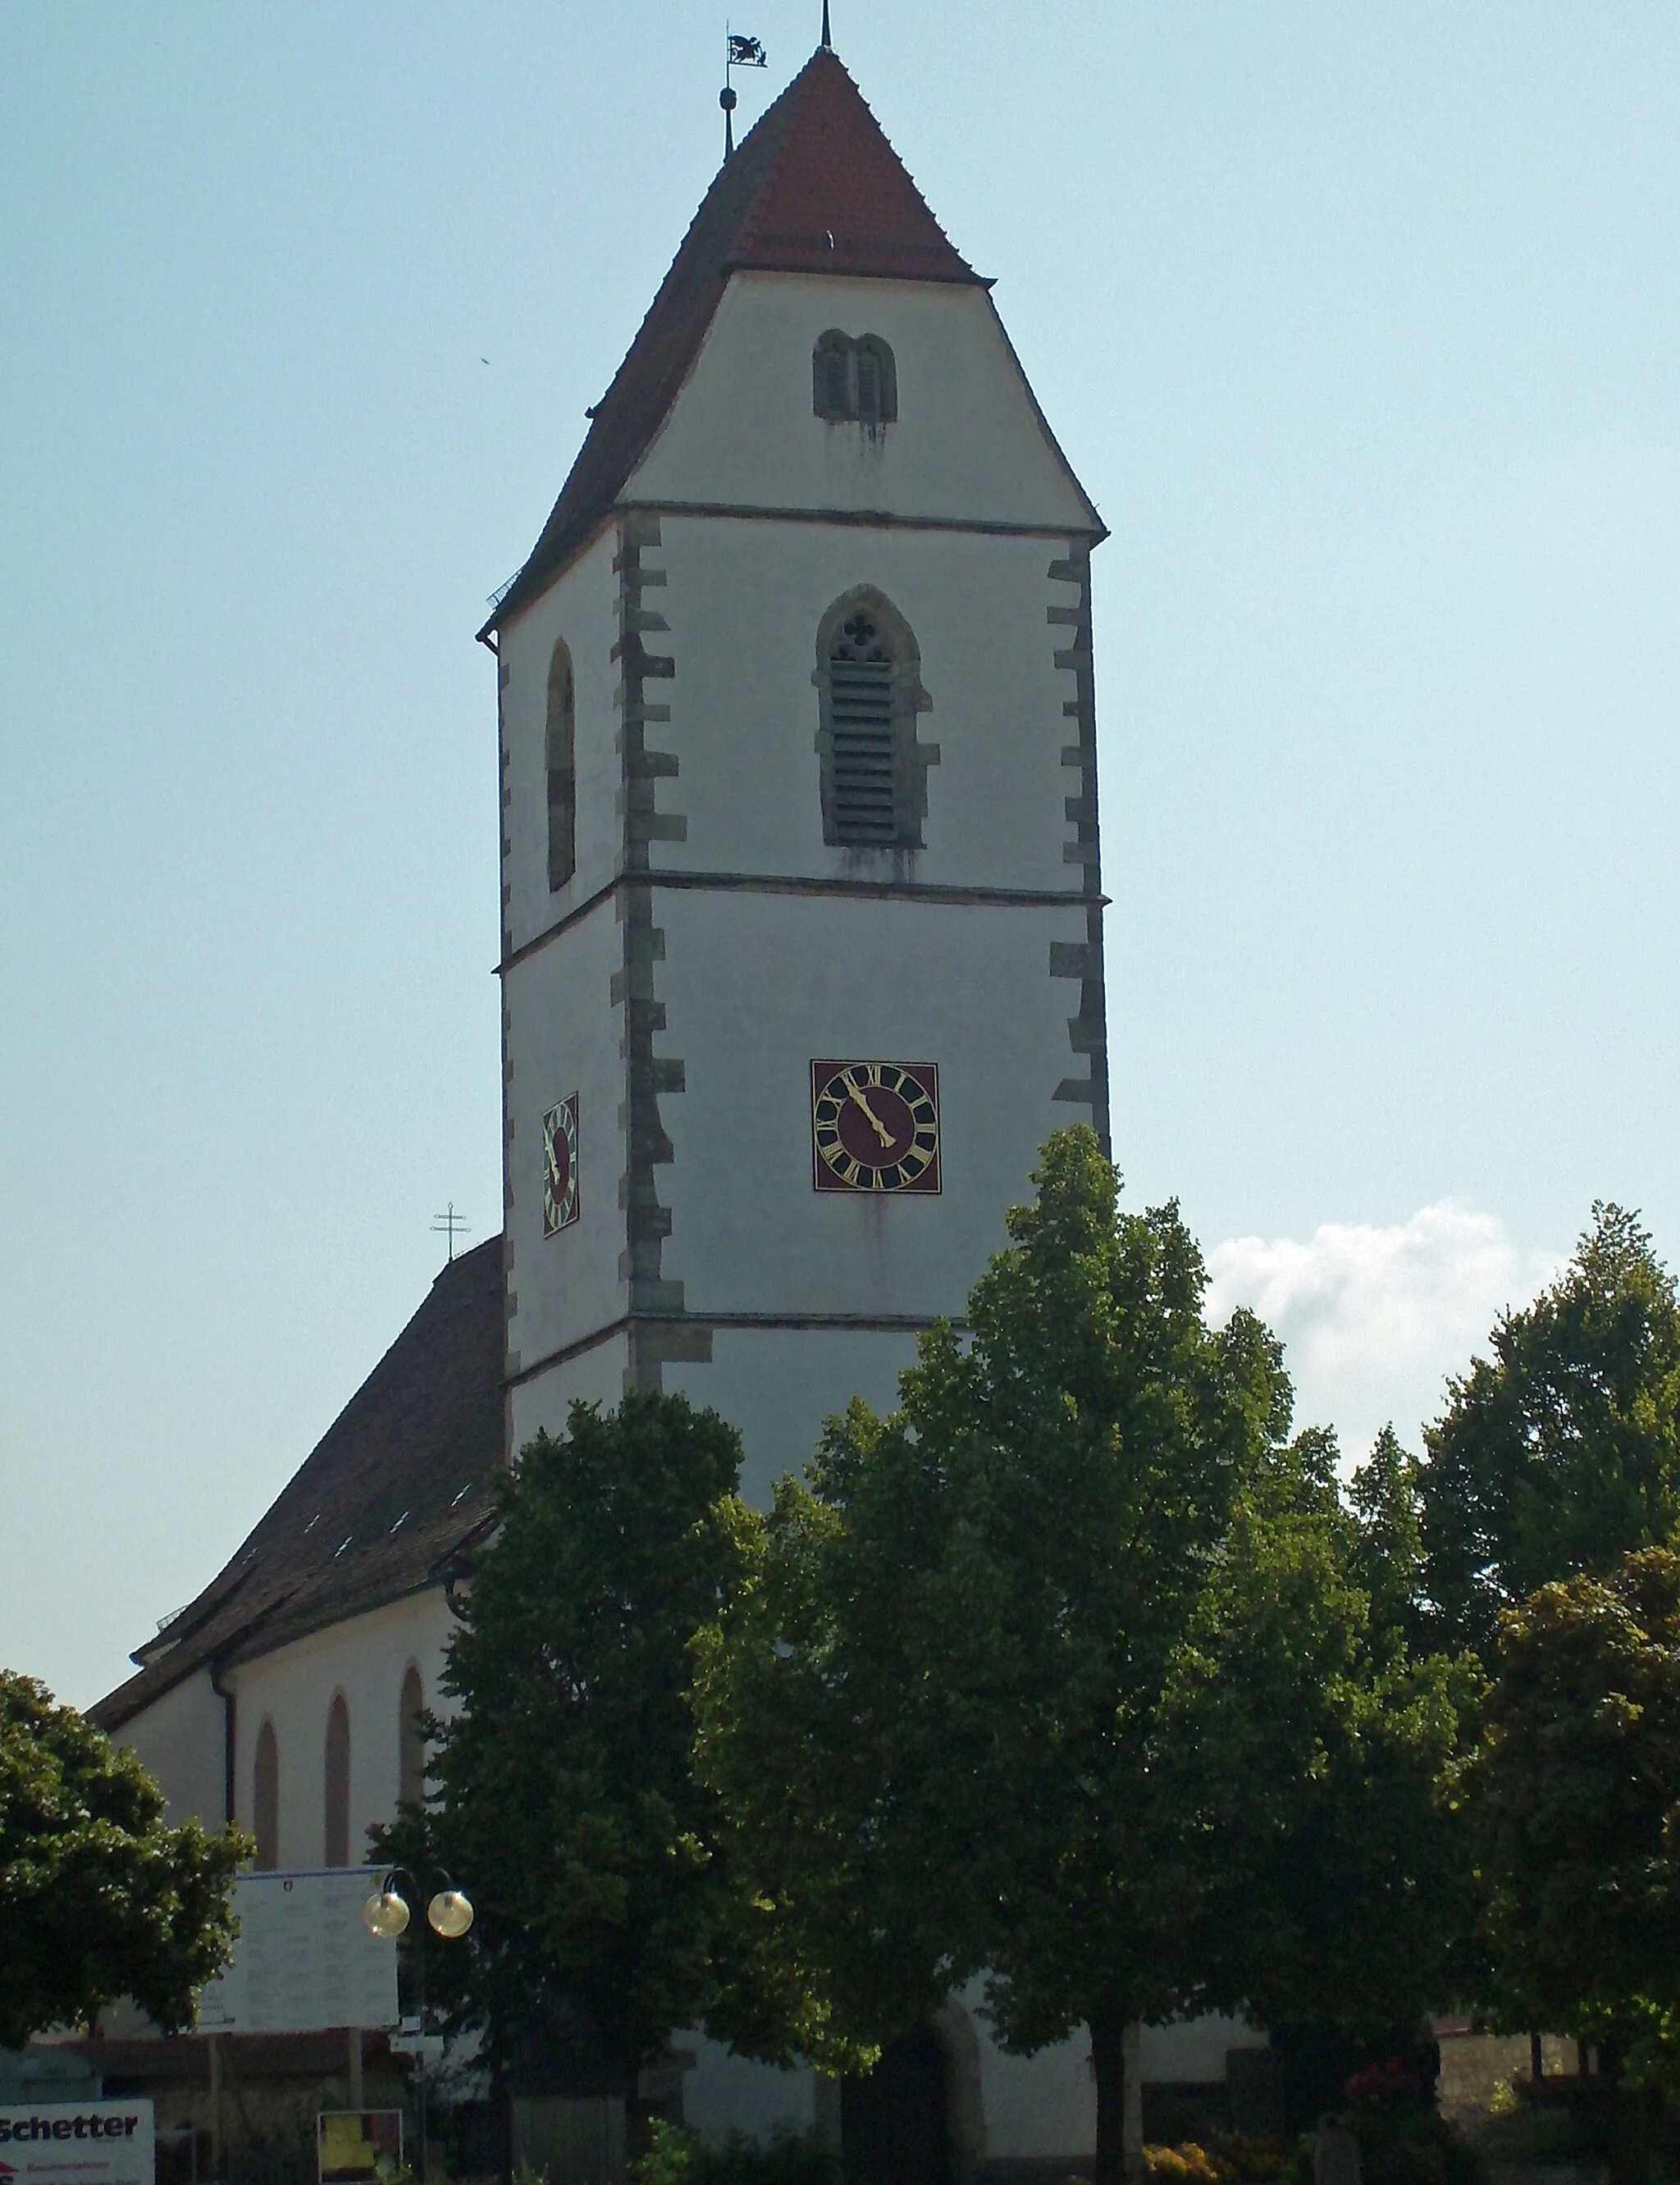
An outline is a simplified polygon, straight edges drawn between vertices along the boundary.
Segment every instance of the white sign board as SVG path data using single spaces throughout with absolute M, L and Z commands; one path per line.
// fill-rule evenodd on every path
M 154 2110 L 149 2099 L 121 2102 L 0 2105 L 0 2185 L 154 2185 Z
M 398 2023 L 395 1944 L 370 1935 L 361 1917 L 366 1901 L 379 1886 L 378 1869 L 338 1869 L 311 1872 L 241 1874 L 232 1902 L 241 1927 L 231 1963 L 220 1978 L 206 1986 L 199 1997 L 198 2030 L 246 2033 L 316 2031 L 340 2027 L 387 2028 Z

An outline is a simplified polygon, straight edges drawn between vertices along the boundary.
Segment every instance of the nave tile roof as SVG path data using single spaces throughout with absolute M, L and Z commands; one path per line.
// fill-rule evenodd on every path
M 199 1668 L 232 1665 L 437 1583 L 453 1557 L 493 1523 L 496 1473 L 502 1460 L 505 1315 L 501 1236 L 458 1256 L 438 1275 L 427 1298 L 221 1573 L 136 1655 L 140 1671 L 88 1711 L 96 1724 L 114 1731 Z

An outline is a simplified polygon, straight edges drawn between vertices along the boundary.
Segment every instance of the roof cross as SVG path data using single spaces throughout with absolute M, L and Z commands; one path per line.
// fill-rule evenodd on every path
M 469 1227 L 456 1212 L 452 1202 L 449 1202 L 445 1212 L 435 1216 L 431 1225 L 434 1232 L 445 1234 L 448 1240 L 448 1257 L 451 1264 L 454 1255 L 454 1244 L 456 1235 L 468 1233 Z

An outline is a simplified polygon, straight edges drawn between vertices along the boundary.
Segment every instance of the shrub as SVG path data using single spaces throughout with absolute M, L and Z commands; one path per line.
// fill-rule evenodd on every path
M 1241 2185 L 1270 2185 L 1283 2176 L 1288 2159 L 1283 2141 L 1270 2136 L 1231 2132 L 1216 2136 L 1210 2152 L 1228 2175 L 1241 2182 Z
M 1387 2102 L 1350 2105 L 1346 2120 L 1360 2142 L 1364 2185 L 1481 2185 L 1481 2163 L 1474 2146 L 1462 2132 L 1431 2107 L 1414 2101 L 1409 2103 Z
M 1239 2172 L 1195 2142 L 1187 2141 L 1176 2148 L 1145 2144 L 1143 2150 L 1145 2174 L 1156 2185 L 1237 2185 Z
M 655 2120 L 647 2152 L 629 2166 L 631 2185 L 838 2185 L 839 2169 L 832 2144 L 820 2132 L 801 2132 L 786 2126 L 778 2126 L 763 2143 L 737 2132 L 720 2143 L 709 2143 L 679 2126 Z
M 1347 2079 L 1344 2089 L 1347 2098 L 1355 2104 L 1392 2103 L 1417 2099 L 1424 2093 L 1424 2082 L 1396 2056 L 1367 2065 Z

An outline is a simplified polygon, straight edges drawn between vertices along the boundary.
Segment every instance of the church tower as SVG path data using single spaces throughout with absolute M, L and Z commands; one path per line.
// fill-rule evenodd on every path
M 824 1417 L 857 1394 L 889 1407 L 918 1333 L 941 1314 L 958 1317 L 1049 1133 L 1077 1119 L 1108 1133 L 1089 563 L 1104 530 L 1036 404 L 983 280 L 947 239 L 835 53 L 825 43 L 721 168 L 604 400 L 538 544 L 481 633 L 498 654 L 501 763 L 507 1364 L 510 1446 L 564 1425 L 569 1403 L 661 1386 L 714 1405 L 743 1432 L 749 1496 L 810 1454 Z

